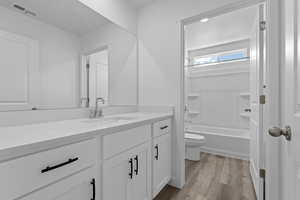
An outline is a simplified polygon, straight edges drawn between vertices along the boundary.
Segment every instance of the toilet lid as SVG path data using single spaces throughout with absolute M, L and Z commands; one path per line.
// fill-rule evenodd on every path
M 201 135 L 197 134 L 185 133 L 185 139 L 201 140 L 205 140 L 205 137 Z

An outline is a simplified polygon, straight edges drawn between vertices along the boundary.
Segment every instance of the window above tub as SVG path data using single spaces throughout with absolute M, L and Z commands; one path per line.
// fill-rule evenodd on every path
M 202 65 L 219 63 L 226 62 L 242 60 L 249 59 L 249 55 L 247 47 L 243 49 L 241 49 L 230 51 L 221 52 L 214 54 L 206 55 L 193 57 L 191 60 L 190 66 L 191 65 Z

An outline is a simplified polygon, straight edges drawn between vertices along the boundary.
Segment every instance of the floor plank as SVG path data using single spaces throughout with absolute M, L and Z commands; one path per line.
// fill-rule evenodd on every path
M 182 190 L 179 190 L 173 187 L 169 186 L 163 189 L 155 199 L 156 200 L 256 200 L 255 193 L 250 176 L 249 167 L 249 162 L 241 160 L 203 153 L 202 154 L 201 161 L 197 162 L 193 161 L 186 161 L 186 184 Z

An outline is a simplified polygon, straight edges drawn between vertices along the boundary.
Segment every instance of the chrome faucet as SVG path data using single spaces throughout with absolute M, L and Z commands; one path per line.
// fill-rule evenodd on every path
M 99 110 L 98 106 L 98 102 L 102 102 L 102 104 L 105 104 L 105 102 L 104 98 L 96 98 L 95 105 L 95 109 L 91 111 L 90 118 L 104 117 L 103 116 L 103 111 L 101 107 Z

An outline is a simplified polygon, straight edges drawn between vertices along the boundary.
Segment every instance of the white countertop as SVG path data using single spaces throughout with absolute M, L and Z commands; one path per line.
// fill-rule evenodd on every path
M 173 114 L 169 112 L 163 113 L 147 113 L 138 112 L 134 113 L 111 115 L 103 118 L 106 119 L 117 117 L 126 117 L 133 118 L 129 120 L 111 121 L 101 122 L 101 119 L 90 119 L 86 118 L 82 119 L 68 120 L 45 123 L 18 126 L 4 127 L 0 127 L 0 161 L 19 156 L 31 153 L 45 149 L 53 148 L 53 144 L 58 146 L 74 141 L 93 137 L 97 135 L 104 135 L 152 123 L 158 121 L 171 117 Z M 90 120 L 95 120 L 94 122 L 90 122 Z

